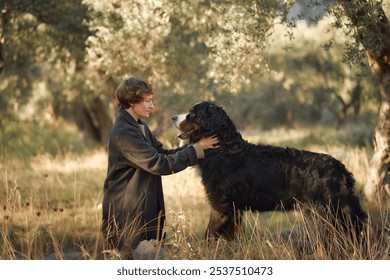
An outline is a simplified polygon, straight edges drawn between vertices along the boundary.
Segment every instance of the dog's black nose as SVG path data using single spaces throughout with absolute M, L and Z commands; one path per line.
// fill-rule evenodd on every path
M 177 117 L 179 116 L 175 115 L 173 116 L 172 117 L 172 121 L 175 121 L 179 118 Z

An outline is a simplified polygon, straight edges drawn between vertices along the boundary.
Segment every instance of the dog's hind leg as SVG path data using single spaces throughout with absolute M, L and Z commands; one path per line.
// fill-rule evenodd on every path
M 233 240 L 237 235 L 241 224 L 242 216 L 241 211 L 237 210 L 231 211 L 226 213 L 222 213 L 213 209 L 211 211 L 210 218 L 206 233 L 206 239 L 218 238 L 222 237 L 228 240 Z

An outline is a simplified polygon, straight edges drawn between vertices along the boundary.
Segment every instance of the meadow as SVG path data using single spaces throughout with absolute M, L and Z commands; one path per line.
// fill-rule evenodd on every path
M 66 152 L 54 156 L 46 153 L 35 155 L 26 162 L 16 160 L 0 162 L 0 259 L 120 259 L 125 257 L 122 253 L 105 249 L 100 231 L 101 221 L 101 203 L 103 195 L 103 182 L 106 174 L 107 156 L 105 149 L 97 148 L 81 153 Z M 206 242 L 204 236 L 210 211 L 196 168 L 189 168 L 184 171 L 173 175 L 163 177 L 163 181 L 167 218 L 167 238 L 165 245 L 155 257 L 159 259 L 352 259 L 390 259 L 389 225 L 388 210 L 384 206 L 364 204 L 364 208 L 370 213 L 370 219 L 364 233 L 364 240 L 351 240 L 347 235 L 322 226 L 326 222 L 317 217 L 314 210 L 310 220 L 303 216 L 301 210 L 285 213 L 279 212 L 253 213 L 249 212 L 244 216 L 243 229 L 238 239 L 234 241 L 221 240 Z M 370 145 L 354 138 L 365 133 L 365 128 L 352 126 L 347 129 L 336 131 L 330 128 L 313 128 L 269 131 L 261 133 L 248 131 L 243 132 L 244 138 L 253 143 L 264 143 L 285 146 L 291 146 L 330 154 L 341 161 L 355 174 L 357 193 L 360 194 L 365 181 L 372 151 Z

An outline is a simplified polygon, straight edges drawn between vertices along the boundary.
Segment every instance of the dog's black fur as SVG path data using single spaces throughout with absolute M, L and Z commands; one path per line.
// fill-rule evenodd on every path
M 341 221 L 344 225 L 352 224 L 359 233 L 362 223 L 367 217 L 353 191 L 355 181 L 352 175 L 341 162 L 328 155 L 295 149 L 264 145 L 255 145 L 244 140 L 232 121 L 222 108 L 207 102 L 202 102 L 194 105 L 186 115 L 177 115 L 172 117 L 174 123 L 181 132 L 180 137 L 194 143 L 202 137 L 217 134 L 220 142 L 218 148 L 207 150 L 205 159 L 199 161 L 198 165 L 212 211 L 207 231 L 208 237 L 217 237 L 222 236 L 229 239 L 233 238 L 241 219 L 241 211 L 250 210 L 257 211 L 292 210 L 297 202 L 307 206 L 313 206 L 320 211 L 331 208 L 336 221 Z

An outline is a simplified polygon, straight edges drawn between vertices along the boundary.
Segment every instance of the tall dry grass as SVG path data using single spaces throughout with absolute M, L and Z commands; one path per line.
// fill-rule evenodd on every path
M 106 174 L 107 155 L 103 149 L 79 156 L 70 154 L 54 157 L 47 155 L 40 155 L 32 160 L 28 169 L 25 164 L 8 166 L 0 163 L 0 259 L 120 259 L 129 256 L 125 253 L 106 249 L 100 232 L 101 220 L 101 203 L 103 195 L 102 185 Z M 348 234 L 323 226 L 325 221 L 313 214 L 310 220 L 299 210 L 287 213 L 279 212 L 255 213 L 248 212 L 245 216 L 241 233 L 235 241 L 218 240 L 207 242 L 204 237 L 210 211 L 196 168 L 189 168 L 181 173 L 163 177 L 164 192 L 166 204 L 167 222 L 167 239 L 162 249 L 157 251 L 156 258 L 165 259 L 389 259 L 389 229 L 388 210 L 365 205 L 370 214 L 370 219 L 364 233 L 364 239 L 351 239 Z M 356 175 L 358 192 L 365 182 L 370 154 L 365 148 L 361 148 L 327 144 L 306 146 L 310 150 L 329 153 L 343 162 Z M 290 135 L 289 140 L 298 141 L 307 132 L 301 131 Z M 248 140 L 253 142 L 264 141 L 256 136 L 244 135 Z M 270 135 L 264 135 L 269 143 L 282 139 L 276 135 L 273 140 Z

